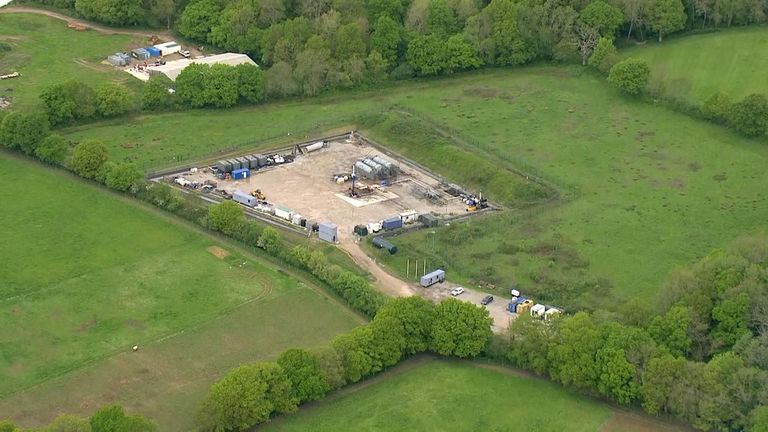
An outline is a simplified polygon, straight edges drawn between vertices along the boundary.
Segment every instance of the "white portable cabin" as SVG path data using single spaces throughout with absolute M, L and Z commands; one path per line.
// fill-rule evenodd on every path
M 421 287 L 428 287 L 436 283 L 442 283 L 445 279 L 445 271 L 441 269 L 438 269 L 421 277 L 420 281 Z
M 166 56 L 178 52 L 182 49 L 180 45 L 174 41 L 170 41 L 152 46 L 160 51 L 161 56 Z
M 283 207 L 277 206 L 275 206 L 275 213 L 274 211 L 275 216 L 289 221 L 291 220 L 293 213 L 291 209 Z
M 560 310 L 556 308 L 549 308 L 544 314 L 544 316 L 545 320 L 549 320 L 558 316 L 562 313 L 561 312 Z
M 418 219 L 418 215 L 416 211 L 411 210 L 399 214 L 403 224 L 410 224 L 416 222 Z
M 533 317 L 538 317 L 543 318 L 546 310 L 546 306 L 542 304 L 537 304 L 530 308 L 530 315 Z

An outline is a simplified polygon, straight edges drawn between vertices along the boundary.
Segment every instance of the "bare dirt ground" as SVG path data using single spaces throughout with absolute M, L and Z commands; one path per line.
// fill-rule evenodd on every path
M 342 239 L 340 245 L 350 256 L 357 265 L 371 273 L 375 279 L 375 284 L 382 292 L 394 296 L 406 296 L 417 295 L 437 303 L 451 296 L 450 291 L 459 285 L 447 281 L 443 283 L 426 288 L 402 280 L 385 271 L 368 255 L 361 249 L 358 243 L 351 239 Z M 506 311 L 507 303 L 506 299 L 495 299 L 491 304 L 483 306 L 488 310 L 493 321 L 493 329 L 497 334 L 506 330 L 517 315 Z M 481 300 L 488 294 L 465 287 L 465 292 L 454 298 L 479 305 Z
M 385 158 L 401 167 L 402 173 L 388 186 L 379 186 L 376 181 L 363 179 L 359 172 L 357 186 L 366 185 L 375 187 L 377 191 L 364 199 L 351 199 L 345 195 L 351 185 L 350 181 L 339 184 L 333 181 L 333 174 L 350 173 L 355 162 L 379 154 L 373 147 L 334 140 L 325 148 L 309 154 L 297 156 L 294 162 L 255 171 L 251 177 L 245 180 L 233 181 L 216 180 L 213 175 L 202 170 L 195 174 L 184 174 L 185 179 L 202 183 L 207 180 L 218 181 L 218 188 L 231 193 L 237 190 L 247 193 L 259 189 L 265 193 L 267 201 L 275 206 L 287 207 L 312 222 L 330 221 L 339 226 L 339 238 L 350 238 L 355 225 L 376 222 L 412 209 L 420 214 L 427 213 L 449 216 L 465 213 L 465 206 L 459 199 L 442 192 L 440 203 L 414 196 L 414 188 L 424 188 L 439 191 L 440 181 L 426 173 L 401 163 L 390 157 Z

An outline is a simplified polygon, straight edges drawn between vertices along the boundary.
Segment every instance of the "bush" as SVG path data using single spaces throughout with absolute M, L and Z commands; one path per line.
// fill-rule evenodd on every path
M 130 95 L 126 89 L 122 86 L 110 83 L 106 83 L 98 87 L 95 92 L 96 102 L 96 109 L 98 114 L 103 117 L 111 117 L 121 115 L 130 111 L 131 105 Z
M 765 135 L 768 128 L 768 100 L 764 95 L 758 94 L 751 94 L 732 106 L 729 115 L 729 123 L 738 131 L 748 136 L 760 136 Z
M 601 37 L 588 61 L 589 65 L 594 67 L 603 72 L 608 72 L 616 62 L 617 56 L 617 51 L 612 38 L 606 37 Z
M 628 94 L 635 95 L 639 94 L 646 86 L 650 77 L 650 68 L 646 62 L 638 59 L 629 58 L 614 65 L 610 70 L 608 80 L 615 86 Z
M 720 123 L 725 123 L 731 110 L 732 104 L 729 96 L 720 92 L 713 95 L 706 100 L 701 107 L 701 113 L 706 119 Z
M 87 119 L 94 117 L 97 111 L 96 106 L 97 105 L 95 92 L 91 87 L 84 83 L 76 81 L 69 81 L 69 82 L 52 85 L 44 89 L 40 96 L 44 108 L 52 125 L 62 125 L 76 120 Z
M 7 148 L 16 150 L 20 150 L 29 155 L 34 155 L 37 147 L 49 133 L 49 123 L 45 115 L 38 113 L 29 113 L 11 112 L 3 117 L 0 127 L 0 143 Z
M 105 184 L 109 187 L 116 190 L 124 192 L 136 187 L 143 181 L 144 175 L 141 170 L 132 163 L 118 163 L 107 174 L 105 180 Z
M 35 155 L 43 162 L 55 165 L 63 165 L 68 154 L 69 150 L 69 143 L 63 136 L 53 134 L 47 137 L 38 145 L 35 151 Z
M 142 416 L 135 415 L 131 416 L 126 415 L 122 407 L 117 405 L 102 407 L 93 414 L 90 419 L 90 424 L 92 432 L 153 432 L 157 431 L 157 426 L 148 419 Z
M 141 104 L 142 109 L 146 110 L 155 111 L 165 110 L 173 107 L 176 99 L 175 93 L 169 91 L 174 85 L 172 81 L 163 75 L 156 75 L 150 77 L 149 81 L 145 84 L 142 91 Z
M 263 362 L 236 368 L 212 387 L 202 404 L 199 415 L 202 429 L 206 431 L 243 431 L 268 420 L 272 415 L 295 411 L 297 404 L 296 399 L 291 396 L 291 383 L 285 375 L 279 364 Z
M 75 146 L 71 163 L 71 167 L 74 172 L 83 177 L 90 179 L 96 179 L 102 171 L 103 167 L 109 158 L 107 147 L 102 142 L 95 140 L 86 140 Z

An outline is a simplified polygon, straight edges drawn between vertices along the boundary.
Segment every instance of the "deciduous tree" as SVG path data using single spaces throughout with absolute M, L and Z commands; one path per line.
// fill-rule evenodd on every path
M 430 302 L 420 297 L 414 296 L 399 298 L 390 301 L 379 309 L 374 320 L 379 320 L 385 318 L 392 318 L 400 322 L 404 326 L 405 344 L 404 351 L 407 356 L 426 351 L 430 345 L 430 341 L 434 318 L 435 318 L 435 306 Z
M 683 5 L 681 0 L 653 0 L 648 19 L 648 22 L 652 30 L 658 33 L 658 41 L 662 42 L 664 35 L 670 33 L 683 29 L 685 25 L 686 17 Z
M 760 136 L 765 135 L 768 128 L 768 100 L 764 95 L 758 94 L 753 94 L 732 105 L 729 116 L 729 122 L 735 129 L 744 134 L 750 136 Z
M 211 228 L 222 232 L 229 235 L 233 233 L 236 228 L 244 221 L 244 212 L 242 207 L 234 201 L 224 201 L 224 202 L 209 207 L 208 218 Z
M 50 128 L 48 120 L 44 114 L 36 112 L 25 113 L 19 112 L 11 112 L 3 117 L 0 127 L 0 143 L 7 148 L 20 150 L 29 155 L 34 155 L 36 149 L 49 133 Z
M 64 162 L 69 151 L 69 144 L 67 140 L 61 136 L 56 134 L 52 134 L 45 138 L 35 149 L 35 155 L 43 162 L 55 165 L 63 165 Z
M 127 113 L 131 107 L 131 100 L 128 91 L 122 86 L 111 83 L 105 83 L 96 88 L 95 94 L 96 104 L 96 110 L 99 115 L 103 117 L 109 117 L 121 115 Z
M 612 84 L 630 95 L 638 95 L 646 86 L 650 77 L 650 69 L 646 62 L 640 59 L 628 58 L 616 64 L 611 68 L 608 79 Z
M 104 164 L 108 161 L 109 157 L 107 147 L 101 141 L 95 140 L 85 140 L 75 146 L 73 153 L 71 164 L 74 172 L 83 177 L 91 179 L 96 179 L 100 172 Z
M 580 13 L 581 20 L 590 27 L 596 30 L 602 36 L 612 38 L 618 29 L 624 21 L 624 16 L 621 10 L 617 7 L 602 0 L 596 0 L 588 4 Z
M 446 299 L 435 308 L 435 317 L 432 329 L 431 342 L 431 350 L 442 355 L 460 357 L 464 358 L 477 356 L 484 350 L 488 343 L 492 334 L 491 327 L 492 320 L 487 309 L 465 302 L 454 299 Z
M 300 349 L 289 349 L 281 354 L 276 362 L 282 367 L 286 377 L 290 380 L 292 389 L 291 395 L 297 400 L 299 404 L 308 401 L 318 400 L 325 396 L 330 389 L 330 385 L 321 365 L 320 360 L 312 353 L 308 351 Z

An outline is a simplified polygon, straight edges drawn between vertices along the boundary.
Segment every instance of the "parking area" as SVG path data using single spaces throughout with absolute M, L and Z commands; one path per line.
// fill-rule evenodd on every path
M 495 333 L 500 333 L 507 329 L 512 321 L 517 318 L 517 314 L 508 312 L 507 307 L 509 300 L 505 298 L 494 296 L 494 301 L 487 305 L 483 306 L 488 310 L 493 321 L 493 329 Z M 420 295 L 436 303 L 440 302 L 446 298 L 452 297 L 451 291 L 460 285 L 451 283 L 446 281 L 446 282 L 436 284 L 426 288 L 418 288 Z M 464 292 L 454 298 L 477 305 L 481 305 L 481 300 L 489 294 L 487 293 L 466 288 Z

